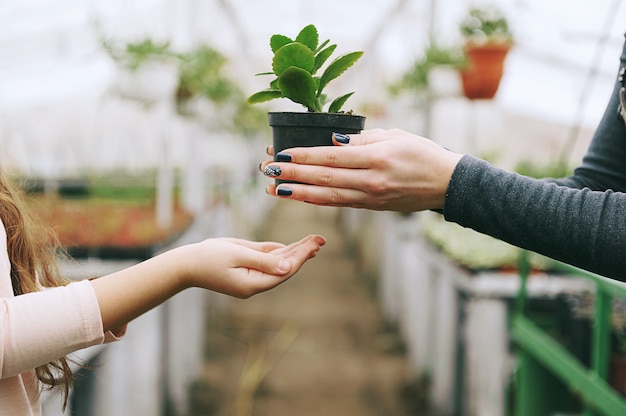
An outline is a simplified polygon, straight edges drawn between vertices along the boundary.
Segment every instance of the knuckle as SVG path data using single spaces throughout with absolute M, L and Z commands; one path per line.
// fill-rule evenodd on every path
M 378 176 L 369 180 L 367 184 L 367 189 L 368 193 L 378 199 L 385 197 L 390 193 L 391 187 L 388 182 L 382 177 Z
M 328 197 L 331 204 L 338 204 L 342 203 L 344 199 L 340 192 L 338 190 L 332 189 L 329 193 Z
M 334 166 L 337 160 L 337 153 L 334 148 L 330 148 L 325 152 L 324 159 L 324 163 L 322 164 L 329 166 Z
M 319 185 L 326 186 L 332 184 L 334 175 L 330 169 L 325 169 L 321 171 L 322 172 L 318 175 L 318 179 Z

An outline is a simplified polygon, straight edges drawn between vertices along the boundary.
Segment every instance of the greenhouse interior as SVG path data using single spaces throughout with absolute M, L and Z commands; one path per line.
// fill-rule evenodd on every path
M 121 339 L 104 339 L 23 368 L 29 371 L 66 355 L 73 377 L 66 395 L 61 388 L 36 388 L 40 398 L 30 404 L 45 416 L 355 415 L 496 416 L 626 415 L 626 286 L 615 277 L 540 253 L 451 221 L 438 209 L 398 211 L 385 207 L 307 202 L 272 196 L 275 173 L 261 168 L 287 147 L 277 144 L 275 114 L 327 112 L 360 119 L 360 125 L 345 133 L 377 138 L 378 128 L 399 136 L 406 132 L 460 155 L 470 155 L 496 168 L 538 181 L 570 176 L 582 163 L 602 119 L 626 117 L 620 105 L 606 110 L 617 83 L 623 79 L 626 4 L 618 0 L 480 0 L 257 1 L 229 0 L 26 0 L 0 3 L 0 161 L 5 178 L 15 181 L 26 208 L 58 239 L 60 274 L 73 285 L 118 274 L 176 249 L 209 239 L 271 241 L 287 245 L 308 235 L 323 235 L 326 243 L 289 281 L 251 297 L 192 287 L 145 308 L 132 319 Z M 16 290 L 13 270 L 3 274 L 3 344 L 13 344 L 10 319 L 13 301 L 31 294 Z M 29 359 L 4 348 L 0 414 L 12 395 L 14 361 Z M 469 46 L 503 45 L 498 68 L 480 67 Z M 333 146 L 328 128 L 323 126 L 324 144 Z M 66 316 L 50 311 L 50 326 Z M 495 74 L 495 85 L 483 86 L 488 74 Z M 309 133 L 301 128 L 294 133 L 298 139 Z M 524 224 L 529 233 L 537 224 Z

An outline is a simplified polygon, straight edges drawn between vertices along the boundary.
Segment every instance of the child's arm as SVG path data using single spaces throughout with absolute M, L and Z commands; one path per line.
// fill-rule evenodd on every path
M 299 241 L 286 246 L 281 244 L 268 242 L 253 242 L 235 239 L 210 239 L 197 243 L 176 248 L 124 270 L 91 281 L 100 307 L 104 331 L 118 328 L 142 314 L 155 307 L 186 288 L 199 287 L 241 298 L 247 298 L 253 295 L 270 289 L 280 284 L 296 273 L 307 260 L 313 257 L 325 242 L 322 236 L 310 235 Z
M 199 287 L 243 298 L 273 288 L 295 274 L 308 258 L 312 258 L 325 242 L 321 236 L 310 236 L 286 246 L 278 243 L 257 243 L 234 239 L 211 239 L 173 249 L 135 266 L 91 281 L 86 280 L 63 286 L 13 297 L 0 298 L 0 378 L 11 377 L 80 349 L 103 342 L 107 331 L 123 328 L 124 324 L 153 308 L 185 288 Z M 0 255 L 0 287 L 10 292 L 9 260 Z

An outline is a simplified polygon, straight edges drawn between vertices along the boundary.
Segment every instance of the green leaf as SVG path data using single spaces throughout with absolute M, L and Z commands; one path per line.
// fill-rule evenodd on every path
M 313 52 L 315 52 L 318 46 L 319 38 L 318 32 L 315 26 L 311 24 L 304 27 L 297 36 L 295 41 L 301 43 L 305 45 Z
M 300 43 L 292 42 L 281 47 L 275 54 L 272 63 L 272 67 L 274 72 L 277 76 L 281 75 L 283 71 L 290 67 L 298 67 L 310 73 L 313 69 L 315 64 L 315 58 L 313 52 L 306 46 Z
M 322 75 L 320 82 L 320 85 L 318 90 L 318 94 L 322 91 L 329 82 L 339 76 L 355 63 L 363 54 L 362 50 L 357 52 L 354 52 L 343 55 L 334 60 L 326 69 Z
M 251 104 L 255 104 L 267 101 L 278 98 L 282 98 L 284 96 L 280 90 L 268 89 L 256 93 L 247 98 L 247 103 Z
M 316 83 L 310 73 L 304 69 L 293 66 L 283 71 L 279 78 L 278 83 L 283 95 L 293 101 L 303 105 L 310 111 L 317 112 L 322 111 L 318 107 L 316 99 Z
M 319 53 L 330 41 L 331 40 L 327 39 L 318 46 L 315 52 L 315 54 Z
M 261 72 L 263 73 L 259 73 L 255 74 L 255 76 L 270 75 L 274 75 L 274 72 Z
M 312 72 L 313 74 L 319 70 L 333 53 L 337 46 L 336 44 L 332 45 L 331 45 L 324 49 L 319 52 L 315 57 L 315 66 Z
M 317 28 L 313 24 L 309 24 L 300 30 L 294 40 L 286 36 L 278 34 L 271 36 L 270 43 L 273 53 L 272 70 L 275 77 L 269 84 L 269 89 L 257 93 L 249 98 L 250 102 L 260 102 L 280 97 L 286 98 L 305 107 L 312 112 L 321 112 L 330 103 L 333 112 L 338 112 L 352 93 L 343 95 L 331 103 L 331 99 L 323 91 L 328 83 L 341 75 L 363 55 L 362 51 L 347 53 L 329 63 L 333 54 L 337 50 L 337 45 L 332 43 L 328 39 L 321 42 Z M 257 75 L 269 75 L 265 72 Z
M 286 36 L 278 34 L 276 34 L 270 37 L 270 46 L 273 53 L 274 53 L 283 46 L 289 43 L 292 43 L 293 41 L 292 39 Z
M 329 97 L 325 94 L 322 94 L 317 97 L 318 106 L 321 108 L 323 108 L 325 104 L 329 101 Z
M 335 113 L 339 112 L 349 97 L 353 95 L 353 92 L 346 94 L 339 97 L 334 100 L 333 101 L 330 106 L 328 112 L 331 113 Z

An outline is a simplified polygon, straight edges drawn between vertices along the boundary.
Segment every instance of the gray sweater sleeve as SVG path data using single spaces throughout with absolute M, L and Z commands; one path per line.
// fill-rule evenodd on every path
M 611 189 L 615 191 L 626 192 L 626 126 L 624 120 L 618 113 L 620 104 L 619 95 L 619 90 L 622 86 L 620 79 L 616 76 L 613 92 L 603 116 L 598 127 L 595 131 L 589 148 L 580 167 L 576 169 L 573 176 L 566 178 L 555 180 L 555 182 L 569 187 L 582 188 L 586 187 L 595 190 L 604 190 Z M 620 59 L 620 68 L 626 68 L 626 43 Z
M 503 240 L 515 245 L 614 279 L 626 281 L 626 192 L 626 121 L 618 115 L 620 79 L 616 80 L 609 103 L 581 165 L 570 178 L 537 180 L 501 170 L 471 156 L 464 156 L 455 169 L 447 191 L 444 214 L 447 220 Z M 626 42 L 620 60 L 620 68 L 626 67 Z
M 445 219 L 527 249 L 611 278 L 626 281 L 626 194 L 612 191 L 593 191 L 589 189 L 575 189 L 549 182 L 533 179 L 499 169 L 479 159 L 466 155 L 459 162 L 454 172 L 447 191 L 444 213 Z

